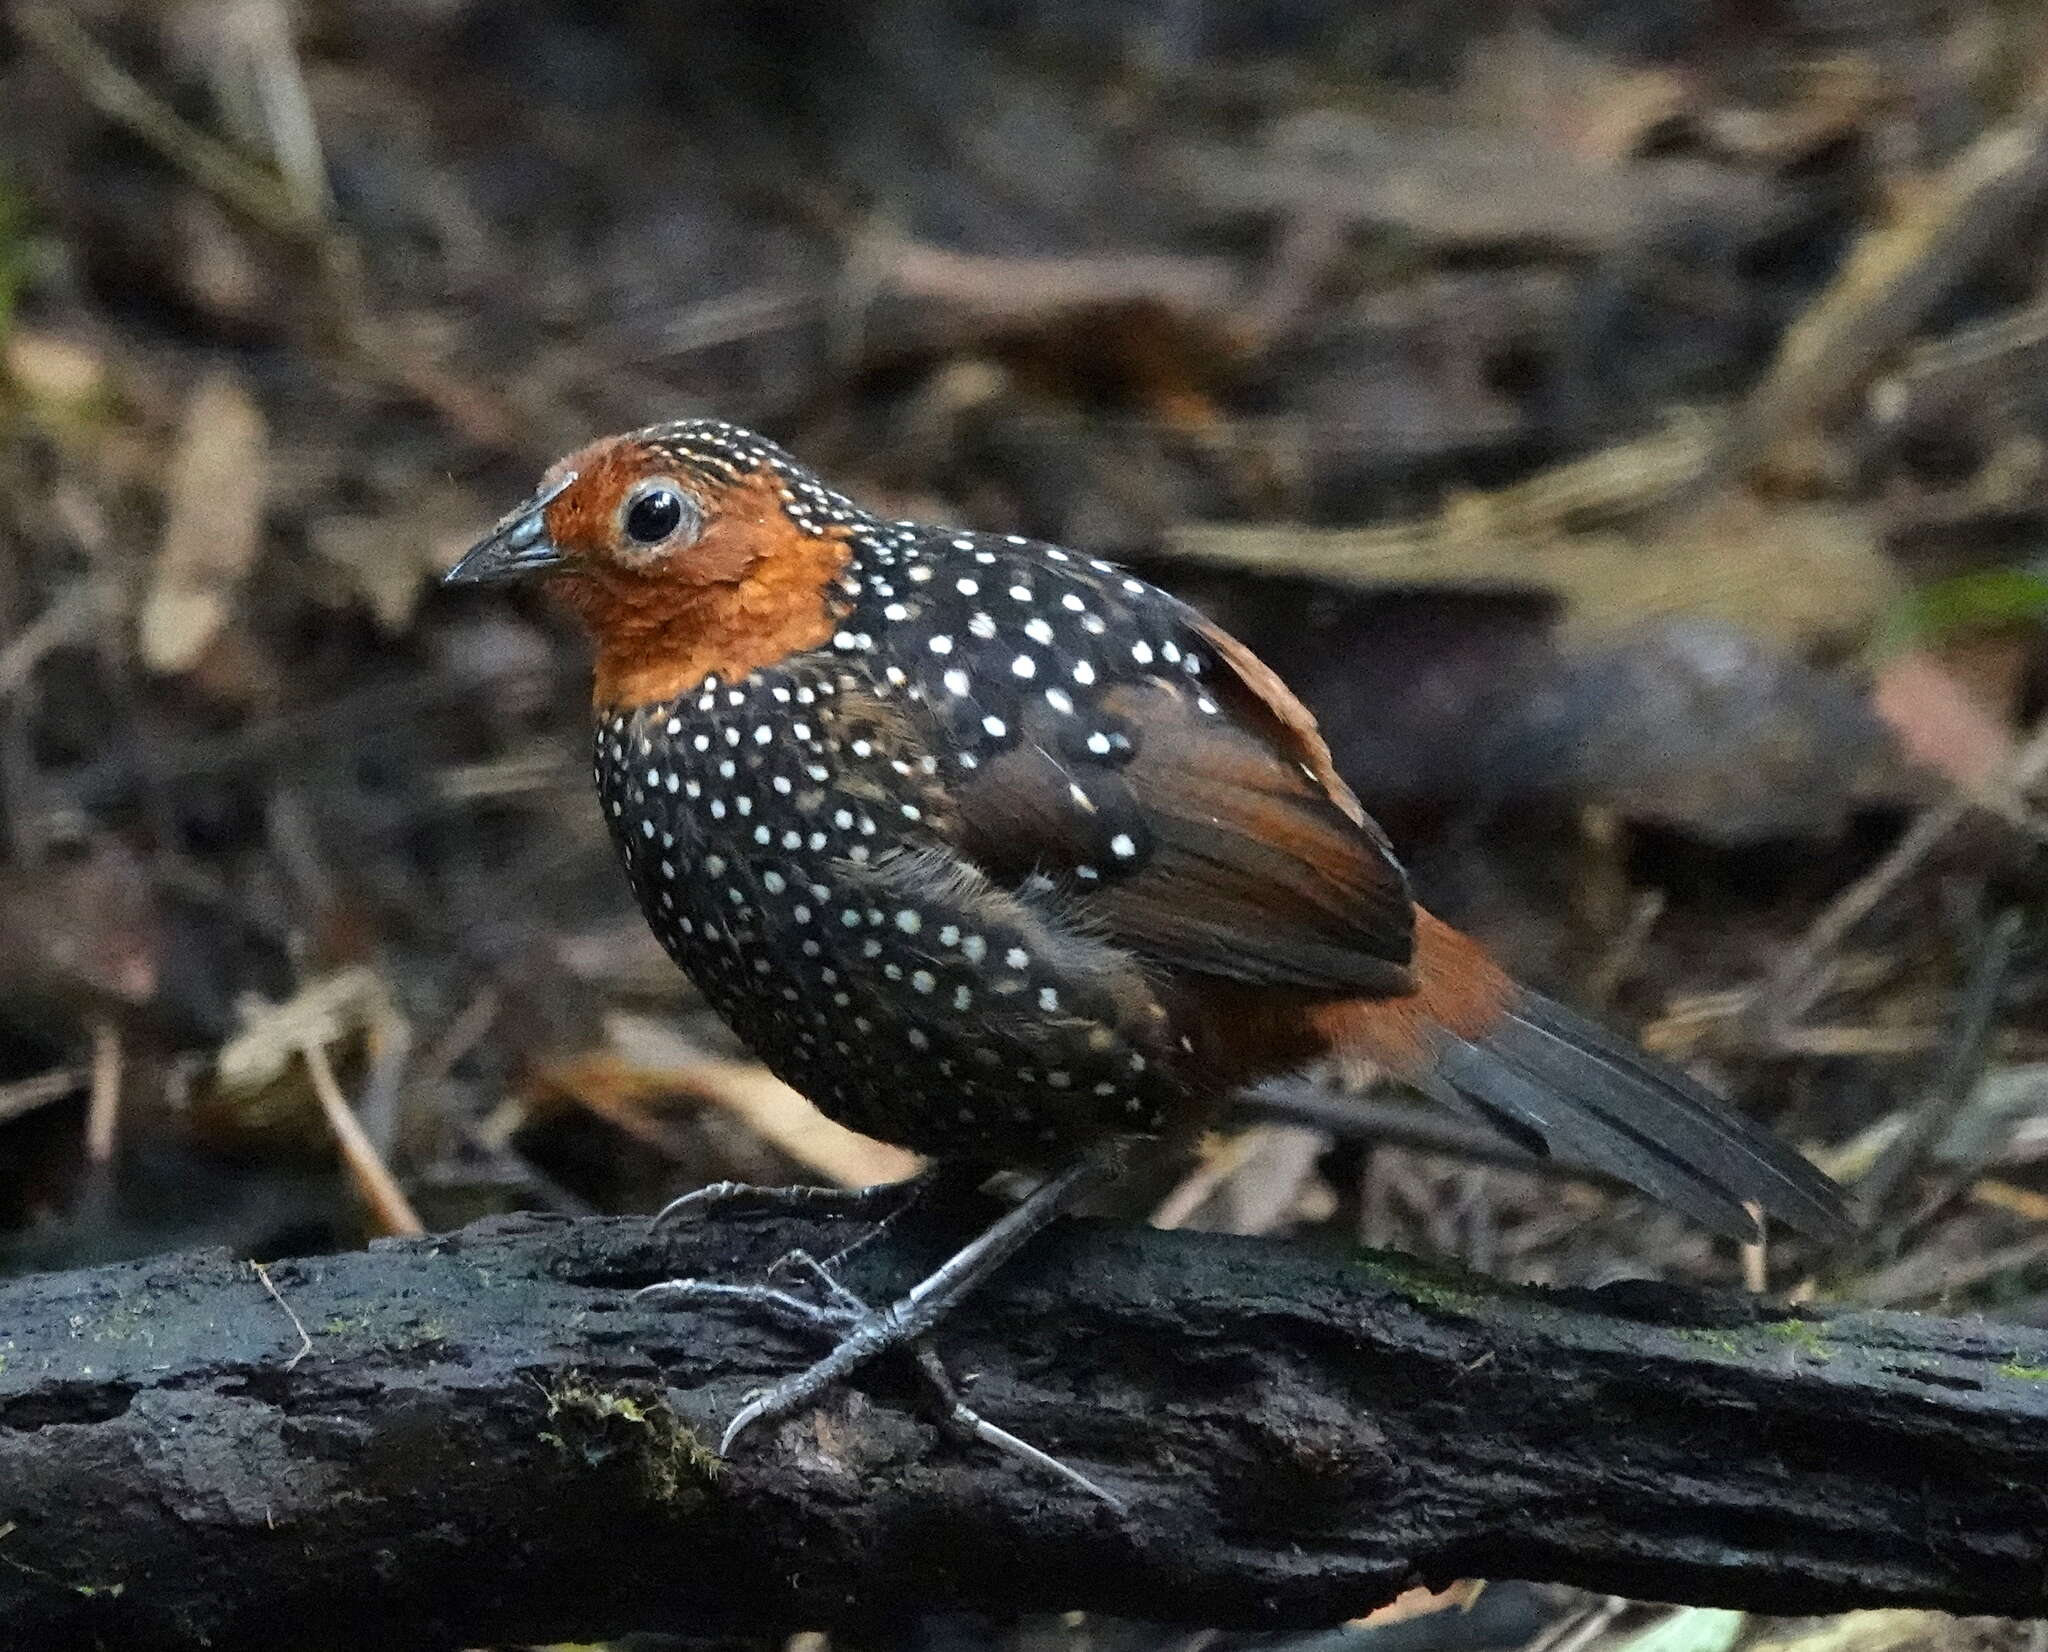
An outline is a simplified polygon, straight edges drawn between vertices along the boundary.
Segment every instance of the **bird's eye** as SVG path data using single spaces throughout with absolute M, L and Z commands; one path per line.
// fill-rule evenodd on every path
M 642 488 L 628 503 L 622 515 L 622 526 L 627 537 L 641 546 L 653 546 L 670 537 L 683 522 L 688 512 L 685 500 L 677 488 L 667 483 L 653 483 Z

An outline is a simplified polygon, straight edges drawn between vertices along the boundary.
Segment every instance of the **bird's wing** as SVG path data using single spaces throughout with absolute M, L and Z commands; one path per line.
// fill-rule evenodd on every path
M 980 766 L 958 790 L 955 819 L 958 846 L 969 859 L 999 880 L 1045 879 L 1111 941 L 1166 969 L 1331 995 L 1397 995 L 1410 991 L 1413 909 L 1405 876 L 1385 840 L 1337 775 L 1312 717 L 1256 655 L 1199 616 L 1174 603 L 1181 648 L 1196 657 L 1201 673 L 1129 670 L 1103 676 L 1087 703 L 1064 715 L 1039 702 L 1023 714 L 1015 745 Z

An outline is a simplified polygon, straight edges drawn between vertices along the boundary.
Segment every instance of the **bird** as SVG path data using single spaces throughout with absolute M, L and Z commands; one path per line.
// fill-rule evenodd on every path
M 1317 1065 L 1389 1075 L 1481 1117 L 1519 1146 L 1601 1169 L 1722 1235 L 1755 1240 L 1761 1215 L 1825 1242 L 1849 1227 L 1839 1189 L 1808 1160 L 1684 1073 L 1511 977 L 1480 944 L 1419 905 L 1392 845 L 1339 774 L 1314 718 L 1263 660 L 1192 606 L 1107 560 L 1026 536 L 887 520 L 861 507 L 768 439 L 720 420 L 688 417 L 601 439 L 567 456 L 443 577 L 452 585 L 543 578 L 593 635 L 593 774 L 600 805 L 638 905 L 669 954 L 764 1064 L 839 1123 L 960 1170 L 1038 1173 L 1039 1187 L 896 1304 L 869 1310 L 826 1278 L 831 1305 L 802 1312 L 842 1335 L 826 1357 L 747 1402 L 725 1433 L 794 1413 L 871 1357 L 926 1335 L 945 1310 L 1145 1143 L 1188 1139 L 1249 1083 Z M 685 1292 L 744 1295 L 749 1287 L 682 1282 Z

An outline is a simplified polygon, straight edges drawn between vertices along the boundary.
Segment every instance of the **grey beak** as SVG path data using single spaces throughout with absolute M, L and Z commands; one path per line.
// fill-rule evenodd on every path
M 577 479 L 571 471 L 513 510 L 441 577 L 444 585 L 480 584 L 517 578 L 557 567 L 565 560 L 563 552 L 549 539 L 545 519 L 545 508 Z

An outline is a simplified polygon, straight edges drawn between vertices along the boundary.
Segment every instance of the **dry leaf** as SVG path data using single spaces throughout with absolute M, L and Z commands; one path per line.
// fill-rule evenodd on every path
M 1877 673 L 1871 697 L 1874 710 L 1889 725 L 1909 759 L 1941 774 L 1967 793 L 1982 792 L 2004 773 L 2016 747 L 2006 723 L 1985 708 L 1943 664 L 1925 651 L 1911 650 L 1888 659 Z
M 616 1011 L 605 1018 L 607 1032 L 617 1053 L 642 1070 L 664 1074 L 674 1087 L 685 1089 L 740 1116 L 757 1134 L 783 1154 L 839 1186 L 856 1187 L 901 1180 L 915 1173 L 923 1162 L 915 1155 L 844 1128 L 819 1113 L 807 1100 L 755 1063 L 712 1058 L 657 1019 Z
M 139 650 L 148 669 L 166 673 L 184 672 L 196 664 L 226 624 L 236 594 L 261 545 L 263 505 L 267 472 L 267 431 L 262 412 L 234 376 L 223 371 L 205 379 L 188 402 L 166 489 L 166 521 L 139 621 Z

